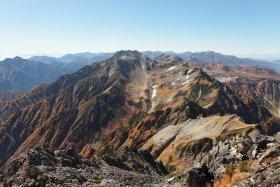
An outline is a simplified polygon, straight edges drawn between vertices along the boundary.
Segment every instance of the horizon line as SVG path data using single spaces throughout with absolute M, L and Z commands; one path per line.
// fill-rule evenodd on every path
M 0 54 L 0 61 L 10 58 L 20 57 L 24 59 L 28 59 L 32 57 L 41 56 L 58 58 L 62 57 L 66 55 L 73 55 L 81 53 L 89 53 L 93 54 L 108 53 L 115 53 L 119 51 L 129 51 L 127 50 L 142 52 L 140 53 L 149 52 L 158 52 L 167 53 L 167 52 L 171 53 L 175 53 L 179 54 L 191 52 L 189 53 L 195 53 L 212 52 L 228 56 L 234 56 L 238 58 L 241 58 L 246 59 L 246 58 L 258 60 L 266 60 L 271 61 L 280 60 L 280 52 L 279 54 L 275 53 L 251 54 L 227 54 L 222 52 L 218 52 L 214 50 L 210 50 L 196 51 L 195 52 L 188 50 L 184 51 L 168 50 L 145 50 L 125 49 L 120 49 L 122 50 L 110 51 L 83 51 L 73 52 L 53 53 L 39 53 L 29 54 L 9 55 L 4 55 Z

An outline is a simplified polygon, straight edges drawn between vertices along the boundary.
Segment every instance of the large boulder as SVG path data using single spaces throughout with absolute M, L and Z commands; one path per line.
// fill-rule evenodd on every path
M 187 184 L 191 187 L 203 187 L 212 186 L 214 181 L 214 175 L 210 172 L 209 171 L 208 167 L 206 165 L 202 165 L 202 166 L 198 168 L 194 168 L 188 171 L 188 177 Z

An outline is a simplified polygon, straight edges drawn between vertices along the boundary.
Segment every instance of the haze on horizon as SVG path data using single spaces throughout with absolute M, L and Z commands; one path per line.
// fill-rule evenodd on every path
M 143 51 L 149 50 L 156 51 L 169 51 L 182 52 L 189 51 L 196 52 L 209 50 L 241 57 L 246 57 L 268 59 L 280 59 L 280 15 L 279 8 L 280 2 L 276 0 L 265 1 L 257 0 L 242 1 L 242 0 L 231 1 L 215 0 L 211 1 L 193 0 L 188 1 L 180 0 L 168 0 L 164 1 L 158 0 L 144 0 L 138 1 L 122 0 L 116 1 L 112 0 L 102 1 L 95 0 L 73 1 L 63 0 L 59 1 L 51 0 L 47 1 L 37 0 L 22 1 L 17 0 L 1 1 L 0 12 L 0 22 L 1 26 L 0 33 L 0 59 L 16 56 L 50 55 L 57 56 L 68 53 L 89 52 L 112 52 L 124 49 L 129 49 Z

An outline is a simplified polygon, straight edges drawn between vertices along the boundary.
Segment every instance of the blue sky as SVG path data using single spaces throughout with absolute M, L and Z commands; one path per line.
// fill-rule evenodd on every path
M 0 0 L 0 58 L 17 56 L 25 56 L 42 54 L 55 55 L 61 55 L 66 53 L 87 52 L 109 52 L 124 49 L 134 49 L 142 51 L 146 50 L 183 51 L 200 51 L 213 50 L 218 52 L 240 56 L 259 57 L 275 57 L 280 58 L 280 1 L 275 0 L 171 0 Z

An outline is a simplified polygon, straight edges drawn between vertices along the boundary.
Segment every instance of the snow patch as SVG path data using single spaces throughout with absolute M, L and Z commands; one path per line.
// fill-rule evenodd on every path
M 156 97 L 157 89 L 156 90 L 157 85 L 152 86 L 153 89 L 152 94 L 152 98 Z
M 199 100 L 202 94 L 202 92 L 201 87 L 198 94 L 197 102 Z
M 152 102 L 152 106 L 151 111 L 154 107 L 155 103 L 155 98 L 157 94 L 157 88 L 156 90 L 157 85 L 153 85 L 152 88 L 153 88 L 152 92 L 152 96 L 151 100 Z
M 123 59 L 127 59 L 130 58 L 126 55 L 124 55 L 119 58 Z
M 173 99 L 173 97 L 172 97 L 168 99 L 168 102 L 171 102 Z
M 216 79 L 221 82 L 223 83 L 225 82 L 229 82 L 234 79 L 230 77 L 217 77 Z
M 187 75 L 191 75 L 189 74 L 193 73 L 194 69 L 190 69 L 187 74 Z
M 173 66 L 169 68 L 168 67 L 167 71 L 170 71 L 176 68 L 176 66 Z
M 190 75 L 193 73 L 194 69 L 190 69 L 188 72 L 184 82 L 181 84 L 183 85 L 187 84 L 189 80 Z
M 169 182 L 175 179 L 175 177 L 172 177 L 167 180 Z
M 78 87 L 77 86 L 76 84 L 73 91 L 74 95 L 75 93 L 76 92 Z
M 93 87 L 92 85 L 89 89 L 89 93 L 93 88 Z
M 184 82 L 181 84 L 183 85 L 187 84 L 189 80 L 189 74 L 187 74 L 187 75 Z

